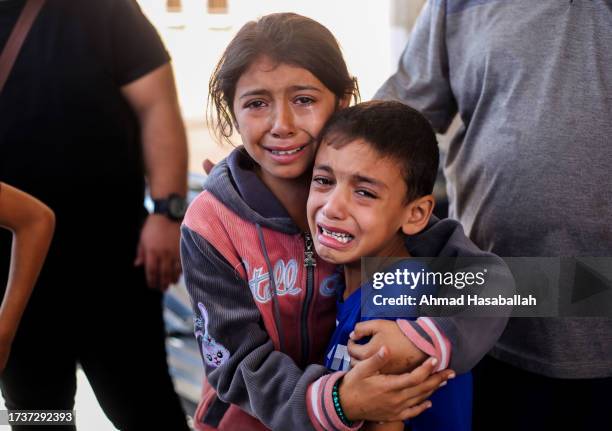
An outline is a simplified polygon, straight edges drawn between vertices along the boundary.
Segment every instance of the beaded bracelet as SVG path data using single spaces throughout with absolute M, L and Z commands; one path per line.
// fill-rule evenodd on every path
M 340 403 L 339 388 L 340 379 L 334 383 L 332 390 L 332 397 L 336 413 L 344 425 L 351 427 L 353 426 L 353 422 L 349 421 L 346 417 Z

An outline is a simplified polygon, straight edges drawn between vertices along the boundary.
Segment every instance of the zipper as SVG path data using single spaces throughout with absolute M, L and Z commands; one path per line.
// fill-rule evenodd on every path
M 306 269 L 306 298 L 302 307 L 301 325 L 302 345 L 302 363 L 303 365 L 307 364 L 309 353 L 308 317 L 308 314 L 311 302 L 314 295 L 314 270 L 316 266 L 316 262 L 311 233 L 307 232 L 304 235 L 304 266 Z

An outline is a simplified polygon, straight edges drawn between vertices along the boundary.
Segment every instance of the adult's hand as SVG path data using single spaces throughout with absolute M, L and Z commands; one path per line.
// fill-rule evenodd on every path
M 351 358 L 351 365 L 355 366 L 360 362 L 376 354 L 383 346 L 387 346 L 389 353 L 389 358 L 382 372 L 386 374 L 398 374 L 407 372 L 412 370 L 423 362 L 428 356 L 415 346 L 410 340 L 400 329 L 396 322 L 388 320 L 370 320 L 372 321 L 359 322 L 350 336 L 350 340 L 348 344 L 348 352 Z M 354 342 L 364 337 L 372 337 L 368 343 L 361 345 Z
M 339 387 L 340 399 L 343 410 L 347 418 L 352 421 L 364 420 L 373 421 L 401 421 L 418 415 L 431 406 L 431 402 L 427 400 L 435 390 L 441 386 L 450 378 L 454 378 L 454 372 L 447 370 L 432 374 L 438 361 L 434 358 L 429 359 L 411 372 L 398 375 L 392 375 L 380 374 L 380 370 L 387 364 L 389 358 L 387 348 L 383 347 L 376 354 L 365 360 L 360 362 L 343 377 Z
M 134 266 L 140 266 L 144 264 L 147 283 L 150 288 L 158 289 L 164 291 L 168 288 L 170 284 L 177 282 L 181 272 L 180 255 L 179 249 L 180 241 L 180 223 L 170 220 L 166 216 L 157 214 L 151 214 L 147 218 L 141 232 L 136 258 L 134 262 Z

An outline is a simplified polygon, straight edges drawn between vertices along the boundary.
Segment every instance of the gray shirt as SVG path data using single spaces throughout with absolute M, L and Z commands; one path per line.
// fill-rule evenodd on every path
M 612 1 L 608 0 L 454 0 L 429 0 L 420 16 L 396 73 L 384 84 L 375 97 L 400 100 L 422 111 L 439 132 L 445 132 L 457 112 L 464 124 L 451 142 L 444 166 L 450 201 L 450 216 L 461 221 L 470 237 L 480 246 L 503 256 L 612 256 L 612 185 L 610 179 L 612 151 Z M 493 356 L 529 371 L 560 378 L 588 378 L 612 376 L 612 319 L 516 319 L 511 319 L 504 333 L 492 352 Z

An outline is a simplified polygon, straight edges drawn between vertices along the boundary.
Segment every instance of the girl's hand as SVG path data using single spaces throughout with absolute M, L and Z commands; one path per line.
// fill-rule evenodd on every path
M 384 367 L 388 360 L 388 351 L 384 346 L 373 356 L 359 363 L 344 376 L 340 384 L 339 389 L 341 404 L 347 419 L 354 421 L 364 420 L 373 421 L 402 421 L 416 416 L 431 406 L 431 402 L 426 400 L 447 380 L 454 378 L 456 374 L 451 370 L 445 370 L 431 375 L 438 361 L 434 358 L 430 358 L 411 372 L 398 375 L 392 375 L 380 374 L 380 370 Z
M 370 320 L 372 321 L 359 322 L 350 336 L 348 346 L 348 352 L 351 358 L 351 365 L 354 366 L 360 362 L 374 355 L 384 346 L 390 346 L 388 354 L 388 360 L 385 367 L 381 372 L 388 374 L 398 374 L 408 372 L 414 369 L 426 359 L 428 356 L 415 346 L 410 340 L 400 329 L 396 322 L 387 320 Z M 364 337 L 371 337 L 368 343 L 362 345 L 355 342 Z

